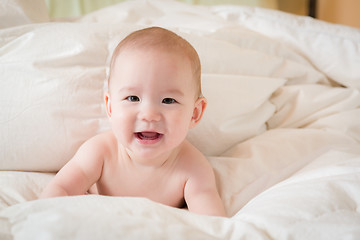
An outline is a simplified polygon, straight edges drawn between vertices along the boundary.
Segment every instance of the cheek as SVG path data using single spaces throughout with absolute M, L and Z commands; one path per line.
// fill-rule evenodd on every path
M 174 114 L 171 118 L 170 121 L 171 126 L 174 132 L 177 132 L 177 134 L 186 135 L 188 130 L 189 130 L 190 125 L 192 116 L 192 114 L 191 114 L 187 111 L 188 112 L 183 112 Z
M 115 135 L 118 139 L 119 140 L 122 138 L 129 138 L 130 135 L 132 135 L 133 126 L 134 126 L 135 119 L 131 113 L 126 111 L 126 110 L 118 108 L 114 108 L 113 111 L 110 121 L 112 128 L 113 131 Z

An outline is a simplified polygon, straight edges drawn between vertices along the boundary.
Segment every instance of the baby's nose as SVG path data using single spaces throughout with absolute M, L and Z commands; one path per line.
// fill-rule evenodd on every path
M 161 114 L 158 108 L 155 106 L 148 104 L 143 106 L 139 115 L 141 120 L 152 122 L 150 121 L 160 121 L 161 119 Z

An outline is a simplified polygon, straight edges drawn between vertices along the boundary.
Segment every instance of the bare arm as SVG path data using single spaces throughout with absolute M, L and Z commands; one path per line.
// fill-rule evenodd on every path
M 103 157 L 100 150 L 99 145 L 99 141 L 96 137 L 89 140 L 82 145 L 72 159 L 61 169 L 50 183 L 46 187 L 40 196 L 40 198 L 45 198 L 61 196 L 67 196 L 84 194 L 96 181 L 100 178 L 103 164 Z
M 210 164 L 206 162 L 197 167 L 190 177 L 186 183 L 184 193 L 185 199 L 189 209 L 189 211 L 205 215 L 218 216 L 222 216 L 226 217 L 225 209 L 222 201 L 219 195 L 217 190 L 215 178 L 213 170 Z

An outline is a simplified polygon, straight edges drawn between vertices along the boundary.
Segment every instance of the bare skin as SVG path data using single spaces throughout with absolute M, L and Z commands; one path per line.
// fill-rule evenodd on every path
M 201 214 L 219 216 L 226 216 L 221 199 L 218 194 L 212 167 L 199 151 L 186 141 L 182 144 L 181 148 L 174 152 L 173 156 L 160 166 L 142 166 L 131 161 L 125 150 L 120 147 L 118 149 L 116 139 L 110 131 L 95 137 L 86 142 L 79 150 L 72 160 L 65 166 L 48 186 L 42 194 L 41 198 L 57 196 L 63 196 L 76 195 L 80 193 L 86 193 L 91 187 L 92 193 L 111 196 L 125 196 L 144 197 L 157 202 L 174 207 L 184 207 L 185 200 L 190 211 Z M 193 158 L 197 157 L 198 161 L 194 163 Z M 124 161 L 118 161 L 119 155 Z

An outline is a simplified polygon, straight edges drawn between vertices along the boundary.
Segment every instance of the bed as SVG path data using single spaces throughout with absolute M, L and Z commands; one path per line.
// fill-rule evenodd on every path
M 360 239 L 360 30 L 276 11 L 259 8 L 227 5 L 195 6 L 169 0 L 129 1 L 105 8 L 68 22 L 51 22 L 46 14 L 46 7 L 43 1 L 37 0 L 30 6 L 24 1 L 6 1 L 0 4 L 0 93 L 1 114 L 0 119 L 0 239 L 278 239 Z M 68 161 L 83 142 L 92 136 L 109 129 L 103 102 L 109 60 L 116 43 L 131 32 L 149 26 L 160 26 L 170 29 L 187 39 L 197 50 L 201 58 L 203 92 L 208 100 L 208 107 L 200 124 L 188 134 L 188 139 L 204 153 L 214 168 L 218 187 L 227 212 L 228 218 L 196 215 L 184 209 L 172 208 L 141 198 L 88 195 L 37 200 L 41 191 L 59 169 Z

